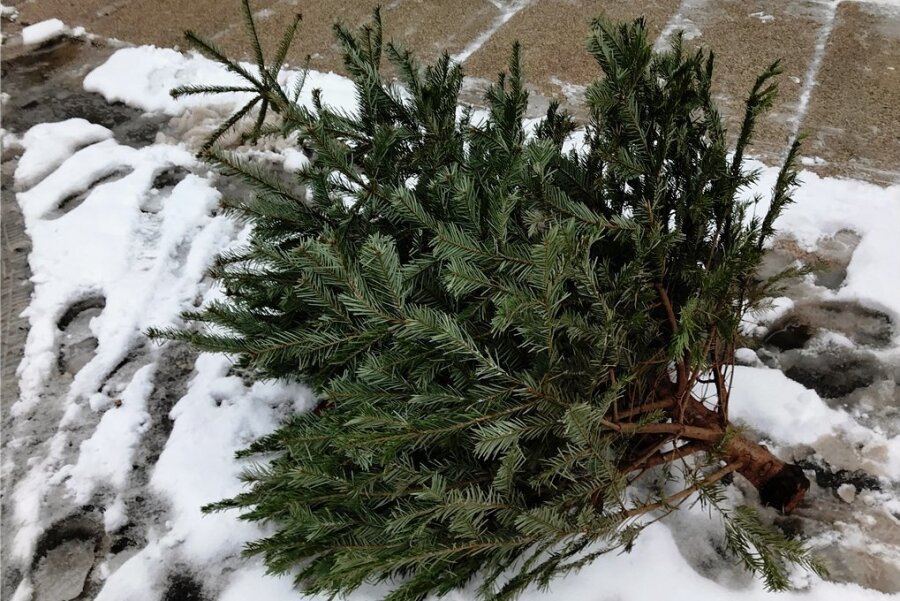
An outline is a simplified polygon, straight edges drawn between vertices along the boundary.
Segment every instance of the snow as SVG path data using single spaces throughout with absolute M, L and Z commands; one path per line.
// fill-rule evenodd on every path
M 189 84 L 195 85 L 210 84 L 246 87 L 247 82 L 239 76 L 223 69 L 216 63 L 196 53 L 183 54 L 171 49 L 142 46 L 119 50 L 107 61 L 87 75 L 84 81 L 84 90 L 100 93 L 110 102 L 118 101 L 149 112 L 161 112 L 171 115 L 178 115 L 192 108 L 216 106 L 234 109 L 244 104 L 253 96 L 249 93 L 234 93 L 172 98 L 168 91 L 178 86 Z M 356 109 L 355 92 L 350 81 L 336 74 L 310 71 L 301 94 L 301 102 L 310 106 L 314 87 L 323 90 L 322 97 L 327 104 L 350 111 Z M 282 70 L 278 81 L 288 89 L 293 89 L 293 81 L 298 75 L 296 71 Z M 248 63 L 241 63 L 249 72 L 256 73 L 256 67 Z
M 17 197 L 34 247 L 30 259 L 35 287 L 34 299 L 27 312 L 31 327 L 26 344 L 26 356 L 19 368 L 21 399 L 12 407 L 13 414 L 28 411 L 36 404 L 39 390 L 56 357 L 59 317 L 74 301 L 99 295 L 106 301 L 104 313 L 91 327 L 98 341 L 98 353 L 76 376 L 70 397 L 95 391 L 104 375 L 119 362 L 140 337 L 140 331 L 152 325 L 167 325 L 178 315 L 186 300 L 193 298 L 195 284 L 218 249 L 214 238 L 233 227 L 226 219 L 211 217 L 221 195 L 204 180 L 190 174 L 171 191 L 171 197 L 159 214 L 143 213 L 140 206 L 155 176 L 168 167 L 194 165 L 195 159 L 186 149 L 156 144 L 137 150 L 110 140 L 105 140 L 77 152 L 41 182 Z M 130 170 L 125 176 L 94 187 L 78 207 L 58 217 L 53 213 L 66 197 L 83 192 L 100 178 Z M 185 260 L 183 273 L 174 273 L 172 261 L 191 237 L 196 237 Z M 131 249 L 136 239 L 156 242 L 148 248 Z M 60 257 L 59 248 L 67 249 Z
M 845 421 L 846 417 L 831 409 L 812 391 L 786 377 L 780 370 L 736 366 L 730 400 L 730 414 L 733 420 L 751 425 L 759 431 L 784 444 L 811 444 L 819 438 L 832 432 Z
M 197 162 L 186 148 L 154 144 L 138 150 L 106 139 L 73 153 L 40 182 L 17 196 L 33 246 L 29 259 L 34 287 L 32 302 L 24 314 L 31 325 L 18 371 L 20 395 L 10 414 L 26 420 L 37 410 L 46 411 L 45 385 L 56 367 L 61 341 L 58 321 L 67 309 L 80 300 L 97 297 L 106 302 L 101 314 L 90 322 L 90 329 L 97 342 L 96 353 L 77 373 L 60 401 L 62 413 L 58 430 L 48 442 L 46 456 L 34 463 L 15 489 L 12 514 L 19 528 L 14 541 L 15 556 L 28 558 L 43 527 L 39 522 L 41 502 L 52 486 L 70 476 L 70 492 L 77 498 L 87 498 L 100 481 L 124 489 L 131 466 L 129 458 L 149 420 L 142 404 L 152 388 L 152 367 L 140 369 L 122 395 L 122 407 L 106 410 L 92 437 L 81 446 L 82 457 L 75 466 L 59 466 L 70 439 L 70 430 L 85 421 L 93 408 L 102 408 L 95 395 L 109 374 L 134 349 L 144 345 L 142 331 L 151 326 L 165 326 L 177 322 L 179 313 L 192 304 L 209 263 L 234 237 L 235 225 L 225 217 L 215 215 L 220 196 L 208 179 L 189 174 L 161 199 L 162 209 L 157 213 L 144 212 L 141 208 L 156 175 L 170 166 L 192 167 Z M 41 165 L 27 157 L 44 151 L 45 139 L 85 140 L 105 134 L 89 123 L 63 122 L 36 126 L 25 135 L 27 174 L 50 170 L 53 164 Z M 68 196 L 81 193 L 86 196 L 81 204 L 62 214 L 59 205 Z M 107 526 L 122 522 L 113 499 Z M 122 173 L 121 178 L 88 188 L 102 176 Z M 117 452 L 110 455 L 108 444 L 116 444 Z M 50 159 L 57 163 L 60 154 L 50 152 Z
M 66 484 L 73 496 L 74 502 L 80 505 L 88 504 L 96 487 L 101 482 L 119 492 L 125 489 L 132 466 L 136 448 L 140 442 L 141 435 L 147 431 L 151 418 L 147 410 L 147 399 L 154 389 L 155 366 L 151 364 L 141 368 L 123 392 L 119 400 L 105 411 L 92 436 L 81 444 L 78 461 L 69 473 L 70 477 Z M 106 530 L 115 530 L 114 526 Z M 116 449 L 112 454 L 109 449 Z
M 22 423 L 42 412 L 59 412 L 59 423 L 40 456 L 32 457 L 13 494 L 11 522 L 15 525 L 14 559 L 27 566 L 41 532 L 49 525 L 41 508 L 59 490 L 73 506 L 99 502 L 108 533 L 140 519 L 151 519 L 144 546 L 120 565 L 104 562 L 100 601 L 161 599 L 164 583 L 176 566 L 187 566 L 220 601 L 235 601 L 253 596 L 272 601 L 302 599 L 289 578 L 268 576 L 258 560 L 240 558 L 242 545 L 265 534 L 266 527 L 236 520 L 233 512 L 202 515 L 200 507 L 241 491 L 240 471 L 251 464 L 234 460 L 234 452 L 268 432 L 293 411 L 309 410 L 315 403 L 311 391 L 297 383 L 243 381 L 223 355 L 199 355 L 190 382 L 168 416 L 151 415 L 147 402 L 162 379 L 158 347 L 145 348 L 142 330 L 179 323 L 179 313 L 221 295 L 203 275 L 216 254 L 245 240 L 248 232 L 219 214 L 215 180 L 184 145 L 159 143 L 137 149 L 118 143 L 108 129 L 77 119 L 33 126 L 20 140 L 25 150 L 15 174 L 18 198 L 34 248 L 29 258 L 35 293 L 26 314 L 31 327 L 18 373 L 21 395 L 11 414 Z M 695 537 L 674 537 L 676 521 L 656 522 L 647 528 L 631 553 L 607 556 L 578 573 L 554 581 L 549 591 L 528 591 L 523 600 L 575 599 L 680 600 L 873 600 L 891 597 L 859 586 L 826 582 L 798 571 L 794 576 L 800 591 L 777 595 L 764 592 L 761 581 L 723 577 L 708 540 L 721 535 L 718 521 L 694 506 L 672 517 L 698 529 Z M 900 323 L 900 238 L 900 189 L 802 173 L 803 184 L 777 226 L 795 237 L 801 248 L 814 250 L 819 239 L 852 228 L 861 238 L 839 290 L 819 290 L 823 298 L 855 301 L 887 312 Z M 777 370 L 762 367 L 750 349 L 740 349 L 743 366 L 735 368 L 730 410 L 736 422 L 766 435 L 776 454 L 807 445 L 826 455 L 837 444 L 875 474 L 900 482 L 900 438 L 867 427 L 844 409 L 836 408 Z M 214 105 L 227 110 L 247 100 L 243 94 L 172 100 L 167 90 L 186 83 L 243 83 L 202 56 L 146 46 L 119 50 L 85 78 L 85 89 L 144 110 L 189 119 Z M 76 301 L 99 297 L 106 303 L 89 325 L 98 349 L 60 394 L 48 390 L 49 375 L 55 370 L 62 342 L 59 319 Z M 170 419 L 172 428 L 149 476 L 148 491 L 163 504 L 162 517 L 130 515 L 127 495 L 134 485 L 134 468 L 154 420 Z M 301 99 L 308 104 L 313 86 L 322 89 L 326 102 L 352 112 L 356 105 L 352 84 L 337 74 L 312 72 Z M 792 299 L 779 298 L 745 325 L 750 333 L 768 325 L 795 307 Z M 103 388 L 107 377 L 137 348 L 142 362 L 121 389 Z M 169 190 L 153 190 L 154 177 L 174 165 L 192 172 Z M 287 171 L 303 167 L 307 158 L 290 147 L 268 157 L 280 160 Z M 778 170 L 756 163 L 762 172 L 758 186 L 746 194 L 771 189 Z M 350 597 L 352 601 L 376 600 L 385 594 L 384 587 L 363 589 Z M 841 498 L 865 502 L 872 495 L 844 488 Z M 30 599 L 31 583 L 24 579 L 14 597 Z M 472 599 L 471 591 L 456 591 L 445 598 L 454 601 Z M 285 69 L 278 77 L 288 85 L 298 74 Z M 575 133 L 565 145 L 578 148 L 583 133 Z M 895 499 L 879 502 L 900 511 Z M 148 210 L 150 198 L 159 204 L 158 211 Z M 78 428 L 88 431 L 80 440 L 74 436 Z M 25 441 L 6 441 L 8 449 Z
M 764 334 L 767 327 L 785 315 L 793 308 L 795 304 L 793 300 L 787 297 L 777 297 L 766 302 L 765 305 L 746 315 L 742 323 L 742 332 L 746 335 L 760 335 Z
M 112 131 L 102 126 L 93 124 L 81 118 L 74 118 L 62 122 L 38 124 L 31 128 L 23 137 L 21 144 L 25 151 L 18 164 L 14 175 L 17 185 L 24 189 L 32 186 L 54 170 L 77 149 L 112 137 Z
M 499 2 L 492 0 L 492 2 L 501 12 L 487 28 L 458 53 L 452 57 L 455 62 L 462 63 L 481 48 L 493 35 L 497 31 L 520 11 L 527 7 L 534 0 L 513 0 L 509 2 Z
M 236 521 L 234 513 L 217 513 L 203 518 L 200 509 L 203 505 L 234 495 L 242 490 L 238 475 L 245 466 L 233 460 L 235 452 L 274 429 L 280 419 L 296 408 L 311 409 L 315 404 L 310 391 L 298 385 L 255 383 L 247 388 L 240 378 L 229 374 L 231 363 L 227 357 L 202 354 L 195 366 L 196 374 L 186 395 L 177 404 L 170 415 L 174 422 L 174 428 L 153 474 L 151 488 L 171 500 L 173 513 L 169 535 L 182 542 L 181 552 L 204 564 L 213 564 L 259 535 L 258 526 Z
M 11 21 L 16 21 L 18 17 L 18 9 L 14 6 L 9 6 L 0 4 L 0 16 L 8 19 Z
M 900 295 L 897 290 L 900 279 L 900 235 L 900 185 L 882 187 L 874 184 L 850 179 L 827 178 L 804 170 L 800 176 L 802 184 L 794 193 L 795 203 L 787 207 L 776 225 L 779 230 L 790 233 L 804 250 L 815 251 L 817 241 L 825 237 L 834 236 L 839 230 L 850 229 L 862 237 L 853 254 L 844 283 L 831 297 L 835 300 L 855 301 L 873 309 L 885 311 L 893 317 L 894 323 L 900 323 Z M 747 167 L 763 169 L 756 189 L 764 193 L 772 188 L 777 177 L 777 169 L 768 167 L 760 163 L 751 162 Z M 764 195 L 756 214 L 762 214 L 767 208 L 768 198 Z M 896 328 L 895 342 L 900 345 L 900 328 Z M 753 190 L 747 192 L 748 199 L 752 194 Z
M 750 426 L 785 447 L 802 445 L 828 447 L 819 443 L 831 440 L 844 441 L 844 452 L 854 453 L 856 465 L 862 465 L 873 474 L 885 476 L 896 481 L 900 480 L 900 435 L 892 437 L 865 427 L 843 409 L 832 408 L 821 399 L 817 393 L 788 378 L 779 370 L 762 367 L 735 366 L 729 408 L 731 419 L 736 423 Z M 842 456 L 826 457 L 832 465 L 840 465 L 846 461 Z M 853 465 L 841 466 L 853 470 Z
M 47 20 L 25 27 L 21 32 L 23 45 L 35 45 L 66 34 L 69 30 L 61 20 L 55 18 Z
M 803 589 L 784 593 L 768 593 L 760 582 L 753 582 L 750 586 L 737 590 L 722 585 L 701 575 L 687 559 L 669 527 L 656 522 L 640 535 L 632 552 L 607 555 L 579 572 L 553 580 L 549 591 L 529 590 L 520 598 L 524 601 L 549 601 L 553 599 L 582 599 L 642 601 L 695 601 L 699 599 L 713 599 L 717 601 L 797 601 L 814 599 L 818 601 L 883 601 L 892 597 L 853 585 L 826 582 L 794 576 Z M 218 601 L 236 601 L 253 596 L 271 601 L 324 600 L 324 596 L 309 597 L 301 596 L 292 587 L 288 578 L 266 576 L 263 566 L 253 565 L 237 571 Z M 442 598 L 448 601 L 470 601 L 474 598 L 470 591 L 457 591 Z M 376 601 L 380 596 L 361 591 L 350 596 L 351 601 Z M 647 565 L 653 566 L 652 577 L 647 574 Z M 437 601 L 433 596 L 428 601 Z
M 792 126 L 790 136 L 793 140 L 798 135 L 800 126 L 808 110 L 809 101 L 818 78 L 818 74 L 824 59 L 825 50 L 835 24 L 838 1 L 823 3 L 824 21 L 816 37 L 816 44 L 812 58 L 805 74 L 800 95 L 795 113 L 791 119 Z

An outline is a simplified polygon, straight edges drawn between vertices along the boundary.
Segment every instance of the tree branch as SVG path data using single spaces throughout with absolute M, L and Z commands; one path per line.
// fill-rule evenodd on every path
M 658 509 L 671 506 L 680 503 L 703 487 L 708 486 L 720 480 L 729 474 L 740 469 L 743 465 L 741 462 L 726 465 L 726 466 L 699 482 L 658 502 L 631 509 L 620 515 L 622 520 L 625 520 L 640 516 Z

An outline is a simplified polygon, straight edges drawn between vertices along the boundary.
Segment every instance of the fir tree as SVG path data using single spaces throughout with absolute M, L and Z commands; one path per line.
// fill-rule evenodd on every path
M 231 207 L 255 226 L 247 247 L 221 258 L 212 272 L 226 291 L 225 299 L 185 317 L 200 327 L 153 334 L 188 341 L 205 351 L 226 352 L 262 378 L 298 379 L 311 385 L 322 399 L 317 411 L 297 415 L 241 454 L 262 461 L 245 472 L 246 491 L 207 509 L 239 508 L 243 519 L 273 523 L 273 534 L 247 547 L 277 573 L 295 570 L 297 584 L 307 592 L 345 593 L 368 581 L 395 580 L 391 601 L 417 600 L 450 591 L 475 579 L 484 599 L 509 599 L 614 549 L 629 548 L 650 515 L 665 514 L 695 495 L 723 514 L 728 549 L 772 588 L 787 588 L 786 563 L 822 570 L 801 545 L 764 528 L 751 508 L 723 508 L 720 487 L 737 471 L 759 489 L 762 502 L 790 512 L 809 486 L 802 472 L 741 435 L 728 421 L 729 372 L 741 319 L 766 290 L 754 276 L 775 219 L 790 199 L 798 144 L 793 145 L 777 180 L 766 215 L 752 218 L 737 194 L 756 178 L 742 166 L 756 119 L 773 102 L 778 63 L 761 73 L 748 97 L 745 117 L 732 155 L 710 92 L 714 57 L 705 51 L 687 52 L 677 36 L 668 52 L 654 53 L 643 20 L 618 26 L 600 17 L 592 24 L 589 47 L 603 74 L 586 92 L 591 117 L 584 130 L 585 148 L 566 149 L 575 121 L 555 103 L 531 135 L 523 125 L 527 99 L 518 46 L 514 46 L 508 70 L 485 92 L 486 118 L 458 109 L 463 70 L 446 55 L 425 68 L 397 44 L 383 42 L 380 15 L 358 32 L 334 27 L 360 106 L 353 114 L 331 109 L 315 91 L 309 108 L 276 82 L 297 23 L 290 26 L 271 64 L 266 63 L 244 0 L 258 68 L 251 72 L 189 32 L 198 48 L 244 78 L 256 97 L 214 134 L 205 154 L 227 171 L 244 176 L 257 192 Z M 216 138 L 258 107 L 255 135 L 266 129 L 267 113 L 277 114 L 274 129 L 297 138 L 312 160 L 296 173 L 296 188 L 214 145 Z M 403 89 L 381 76 L 384 61 L 390 61 Z M 211 93 L 229 90 L 191 86 L 172 93 Z M 715 389 L 710 399 L 698 397 L 701 382 Z

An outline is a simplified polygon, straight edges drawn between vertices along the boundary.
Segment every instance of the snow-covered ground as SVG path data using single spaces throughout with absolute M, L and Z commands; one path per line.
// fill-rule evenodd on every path
M 35 293 L 26 314 L 31 327 L 18 373 L 21 394 L 4 440 L 3 485 L 14 482 L 11 521 L 15 533 L 9 558 L 24 575 L 14 596 L 16 601 L 75 598 L 88 578 L 105 601 L 172 599 L 175 588 L 196 592 L 198 598 L 237 601 L 253 597 L 270 601 L 301 599 L 288 578 L 269 577 L 257 561 L 240 558 L 241 545 L 263 534 L 259 526 L 236 521 L 234 514 L 201 515 L 201 505 L 239 492 L 241 464 L 233 453 L 274 428 L 289 412 L 311 407 L 311 392 L 296 384 L 250 382 L 232 370 L 227 358 L 148 344 L 141 334 L 147 327 L 178 324 L 178 314 L 218 295 L 203 273 L 216 254 L 239 242 L 248 232 L 218 212 L 226 183 L 193 157 L 197 141 L 241 100 L 240 96 L 172 100 L 167 91 L 182 83 L 231 83 L 233 77 L 205 58 L 142 46 L 120 50 L 83 80 L 85 89 L 145 111 L 172 117 L 155 144 L 133 149 L 104 127 L 79 119 L 37 125 L 20 137 L 5 135 L 3 144 L 23 147 L 15 174 L 17 197 L 33 247 L 29 258 Z M 741 350 L 731 404 L 734 419 L 769 436 L 768 444 L 786 459 L 805 460 L 832 476 L 835 470 L 863 470 L 872 478 L 813 487 L 810 506 L 798 513 L 812 545 L 838 563 L 837 576 L 894 592 L 900 591 L 900 418 L 897 411 L 900 363 L 900 186 L 880 187 L 858 181 L 821 178 L 805 171 L 795 201 L 778 224 L 783 236 L 773 249 L 773 261 L 815 263 L 809 258 L 826 256 L 828 279 L 820 266 L 746 326 L 756 338 L 793 326 L 809 333 L 798 345 L 770 345 L 763 351 Z M 717 552 L 721 525 L 696 506 L 649 526 L 630 553 L 603 558 L 579 573 L 554 582 L 549 591 L 529 591 L 525 599 L 628 600 L 887 599 L 893 596 L 852 583 L 828 582 L 798 571 L 795 592 L 773 595 Z M 808 362 L 832 356 L 840 388 L 841 365 L 867 360 L 863 383 L 839 396 L 823 398 Z M 355 94 L 348 80 L 333 74 L 311 73 L 303 97 L 307 102 L 314 87 L 322 88 L 325 101 L 352 109 Z M 271 141 L 252 150 L 258 157 L 291 169 L 303 161 L 296 150 Z M 762 173 L 757 188 L 765 196 L 778 170 L 755 163 Z M 735 501 L 752 502 L 753 492 L 737 485 L 729 491 Z M 378 599 L 385 588 L 370 588 L 352 596 L 357 601 Z M 849 231 L 855 233 L 843 252 L 828 250 Z M 67 546 L 67 535 L 94 545 Z M 459 591 L 448 598 L 471 599 L 471 591 Z M 880 574 L 853 574 L 859 565 Z M 285 83 L 297 73 L 283 72 Z

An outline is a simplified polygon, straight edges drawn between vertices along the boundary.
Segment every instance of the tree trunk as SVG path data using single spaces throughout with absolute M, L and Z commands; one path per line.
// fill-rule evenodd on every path
M 810 483 L 799 466 L 783 462 L 763 446 L 742 436 L 730 433 L 726 437 L 726 428 L 721 425 L 718 413 L 709 409 L 691 396 L 686 402 L 684 414 L 684 424 L 722 431 L 724 442 L 722 452 L 727 463 L 740 463 L 741 467 L 737 471 L 758 489 L 761 501 L 764 505 L 771 506 L 786 514 L 791 512 L 802 501 Z

